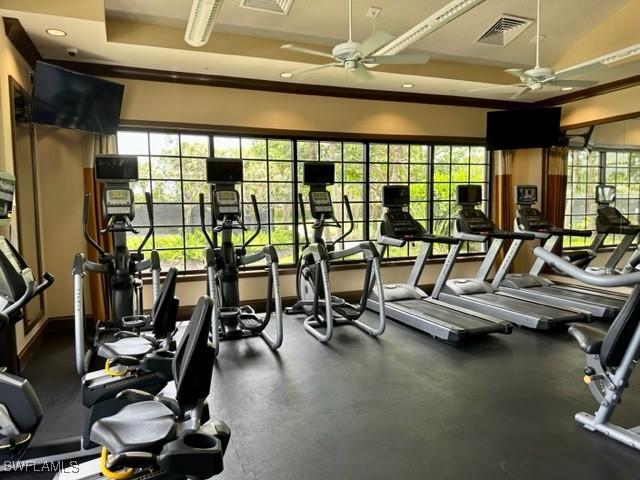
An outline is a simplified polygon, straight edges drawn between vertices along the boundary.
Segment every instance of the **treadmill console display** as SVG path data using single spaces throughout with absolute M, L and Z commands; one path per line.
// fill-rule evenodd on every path
M 331 197 L 329 192 L 325 190 L 320 190 L 318 191 L 311 191 L 309 195 L 309 200 L 310 208 L 313 218 L 319 219 L 323 214 L 326 217 L 333 217 L 333 209 Z
M 536 231 L 551 229 L 553 226 L 542 214 L 538 209 L 530 207 L 520 207 L 518 210 L 520 224 L 527 230 Z
M 386 212 L 383 218 L 384 226 L 383 234 L 395 238 L 413 238 L 423 234 L 425 230 L 422 225 L 415 221 L 409 212 L 401 211 L 392 211 L 390 212 Z
M 476 209 L 464 209 L 459 212 L 459 218 L 458 227 L 461 232 L 472 234 L 478 234 L 491 232 L 497 229 L 491 220 L 480 210 Z
M 410 200 L 410 191 L 408 186 L 404 185 L 388 185 L 383 187 L 383 208 L 404 207 L 409 206 Z
M 605 228 L 619 227 L 624 226 L 630 225 L 631 222 L 625 217 L 621 213 L 621 212 L 614 207 L 608 206 L 598 208 L 598 215 L 597 219 L 601 225 Z
M 240 215 L 240 201 L 238 192 L 234 190 L 216 190 L 214 193 L 215 217 L 220 221 L 224 215 Z
M 133 190 L 126 188 L 108 188 L 104 194 L 104 206 L 106 217 L 122 216 L 127 216 L 132 221 L 135 215 Z

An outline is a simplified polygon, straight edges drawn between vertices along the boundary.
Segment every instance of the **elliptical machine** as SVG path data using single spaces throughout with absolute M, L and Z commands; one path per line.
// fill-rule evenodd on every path
M 243 181 L 243 163 L 239 160 L 207 159 L 207 182 L 211 184 L 211 205 L 213 238 L 209 234 L 205 218 L 205 206 L 204 193 L 199 195 L 201 227 L 208 246 L 205 250 L 208 294 L 214 301 L 211 321 L 213 344 L 217 354 L 220 341 L 255 336 L 261 336 L 272 350 L 276 350 L 281 346 L 283 339 L 283 317 L 278 269 L 278 255 L 273 245 L 265 245 L 260 252 L 248 256 L 247 248 L 261 231 L 261 222 L 256 198 L 253 194 L 251 198 L 257 229 L 241 247 L 236 247 L 233 242 L 233 230 L 247 231 L 241 211 L 240 195 L 234 187 Z M 266 260 L 267 279 L 266 310 L 265 314 L 257 314 L 250 305 L 241 305 L 238 272 L 241 267 L 260 262 Z M 266 329 L 275 312 L 275 336 L 270 336 Z
M 326 186 L 334 184 L 335 174 L 335 164 L 328 162 L 304 162 L 303 167 L 303 182 L 310 187 L 309 198 L 310 211 L 313 218 L 313 242 L 309 240 L 306 223 L 304 200 L 302 194 L 297 195 L 301 217 L 304 228 L 305 242 L 297 267 L 297 290 L 298 302 L 286 311 L 291 314 L 305 314 L 304 329 L 322 343 L 326 343 L 332 338 L 334 326 L 353 325 L 373 336 L 379 336 L 384 332 L 386 325 L 383 287 L 380 272 L 380 256 L 373 242 L 367 241 L 359 242 L 356 246 L 343 250 L 336 250 L 335 245 L 346 238 L 352 232 L 354 225 L 352 212 L 347 196 L 342 197 L 349 220 L 349 229 L 336 239 L 330 242 L 324 240 L 324 228 L 329 227 L 341 228 L 342 226 L 335 217 L 332 200 Z M 330 263 L 354 255 L 362 254 L 366 264 L 365 276 L 362 295 L 358 306 L 354 305 L 339 297 L 333 296 L 329 277 Z M 359 320 L 366 308 L 371 288 L 375 288 L 379 299 L 379 322 L 376 329 Z
M 134 194 L 128 183 L 138 180 L 138 165 L 136 156 L 126 155 L 95 155 L 95 179 L 105 185 L 102 200 L 102 206 L 107 225 L 100 233 L 110 235 L 113 243 L 113 252 L 108 252 L 89 234 L 87 224 L 88 220 L 89 194 L 85 194 L 83 221 L 85 238 L 98 253 L 98 262 L 88 261 L 83 253 L 76 254 L 73 260 L 75 337 L 76 351 L 76 369 L 81 376 L 89 369 L 94 355 L 101 344 L 116 339 L 119 331 L 139 331 L 150 328 L 150 316 L 143 313 L 143 295 L 142 272 L 151 270 L 153 297 L 154 302 L 159 292 L 160 262 L 158 253 L 152 250 L 150 258 L 145 259 L 142 250 L 151 237 L 154 228 L 153 211 L 150 193 L 146 192 L 145 196 L 150 228 L 135 252 L 131 252 L 127 245 L 127 233 L 140 233 L 132 225 L 135 215 Z M 109 279 L 108 289 L 110 300 L 110 321 L 98 320 L 93 337 L 86 337 L 83 280 L 87 271 L 105 275 Z M 132 355 L 142 355 L 151 350 L 151 343 L 141 338 Z

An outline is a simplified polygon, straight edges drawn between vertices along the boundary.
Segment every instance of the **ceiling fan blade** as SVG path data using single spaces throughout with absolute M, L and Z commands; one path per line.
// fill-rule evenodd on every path
M 399 54 L 395 55 L 369 56 L 360 63 L 381 65 L 388 64 L 424 64 L 428 62 L 430 58 L 429 55 L 423 54 Z
M 320 51 L 297 46 L 290 44 L 286 44 L 279 47 L 282 49 L 290 50 L 295 52 L 304 53 L 312 55 L 320 56 L 333 59 L 333 55 L 325 52 Z
M 512 88 L 520 86 L 521 85 L 491 85 L 493 86 L 488 86 L 471 89 L 467 90 L 467 92 L 479 92 L 484 91 L 499 90 L 507 88 Z
M 593 86 L 599 83 L 595 81 L 581 80 L 561 80 L 555 79 L 548 82 L 547 83 L 554 86 L 567 87 L 584 88 Z
M 516 99 L 520 97 L 522 95 L 529 91 L 529 87 L 524 87 L 517 92 L 517 93 L 510 97 L 512 99 Z
M 524 77 L 526 77 L 525 71 L 521 69 L 515 68 L 510 68 L 512 69 L 508 69 L 504 70 L 505 72 L 515 76 L 522 79 Z
M 375 51 L 379 49 L 388 43 L 396 37 L 386 32 L 382 31 L 376 31 L 367 38 L 362 42 L 360 44 L 358 50 L 360 54 L 361 58 L 365 58 Z
M 352 71 L 352 72 L 357 79 L 361 81 L 369 81 L 374 79 L 375 78 L 373 74 L 369 72 L 366 68 L 361 65 L 358 65 L 356 69 Z
M 290 72 L 293 76 L 297 76 L 303 74 L 313 71 L 333 66 L 341 66 L 342 64 L 337 62 L 333 62 L 331 63 L 319 65 L 314 65 L 309 67 L 305 67 L 300 69 L 294 70 Z

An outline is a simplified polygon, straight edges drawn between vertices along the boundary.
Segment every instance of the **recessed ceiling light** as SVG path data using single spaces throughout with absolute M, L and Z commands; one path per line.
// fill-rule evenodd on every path
M 280 77 L 285 78 L 289 78 L 293 77 L 293 74 L 290 72 L 282 72 L 281 74 L 280 72 Z
M 46 33 L 52 36 L 61 37 L 67 36 L 67 34 L 66 32 L 59 29 L 49 28 L 51 29 L 46 29 Z
M 404 88 L 408 88 L 406 89 L 413 88 L 415 85 L 411 83 L 406 83 L 401 85 L 403 89 Z
M 560 89 L 563 91 L 569 91 L 573 90 L 573 87 L 564 87 Z

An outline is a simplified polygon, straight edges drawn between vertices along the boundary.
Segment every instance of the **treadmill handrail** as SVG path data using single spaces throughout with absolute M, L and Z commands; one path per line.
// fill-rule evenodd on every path
M 453 237 L 436 235 L 427 233 L 421 233 L 415 236 L 399 237 L 392 237 L 384 235 L 379 235 L 377 240 L 378 244 L 402 247 L 408 242 L 438 243 L 453 245 L 460 243 L 461 239 Z
M 536 247 L 533 251 L 534 255 L 540 258 L 550 265 L 578 280 L 584 283 L 596 286 L 609 287 L 628 286 L 640 284 L 640 272 L 636 272 L 619 275 L 597 275 L 591 274 L 556 255 L 540 247 Z

